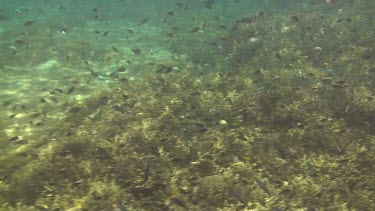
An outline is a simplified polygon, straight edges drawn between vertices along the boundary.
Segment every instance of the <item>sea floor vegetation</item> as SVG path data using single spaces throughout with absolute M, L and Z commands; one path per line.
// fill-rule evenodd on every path
M 368 30 L 371 24 L 371 11 L 365 8 L 372 1 L 350 1 L 359 5 L 334 4 L 342 10 L 334 15 L 324 15 L 312 10 L 301 14 L 286 15 L 281 11 L 263 11 L 237 21 L 227 34 L 212 32 L 210 37 L 195 33 L 190 33 L 170 42 L 169 48 L 182 50 L 196 64 L 195 69 L 180 61 L 167 66 L 160 66 L 138 80 L 124 80 L 79 102 L 67 103 L 68 111 L 64 117 L 50 125 L 47 130 L 35 130 L 27 144 L 17 137 L 9 137 L 0 130 L 2 149 L 8 149 L 9 141 L 15 148 L 2 153 L 0 159 L 0 210 L 122 210 L 195 210 L 199 211 L 224 210 L 375 210 L 375 106 L 374 31 Z M 318 9 L 322 11 L 326 4 L 322 4 Z M 6 127 L 3 120 L 0 126 Z

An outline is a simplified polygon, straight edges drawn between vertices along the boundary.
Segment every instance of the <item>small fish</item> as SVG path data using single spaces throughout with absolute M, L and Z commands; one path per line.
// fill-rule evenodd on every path
M 116 71 L 111 73 L 110 72 L 109 76 L 115 79 L 119 79 L 118 71 L 117 73 Z
M 76 87 L 74 86 L 70 88 L 69 89 L 66 94 L 71 94 L 75 91 Z
M 277 52 L 274 53 L 275 58 L 280 59 L 281 59 L 281 55 Z
M 300 20 L 298 16 L 291 16 L 291 19 L 296 22 L 299 22 Z
M 184 7 L 184 5 L 182 3 L 178 2 L 176 2 L 177 7 L 183 9 Z
M 95 34 L 100 34 L 101 32 L 97 30 L 93 31 Z
M 15 143 L 17 144 L 22 145 L 24 145 L 28 143 L 28 140 L 26 139 L 22 139 L 24 140 L 19 140 Z
M 347 105 L 345 108 L 345 113 L 348 113 L 350 109 L 350 105 Z
M 25 23 L 24 21 L 24 26 L 27 26 L 25 27 L 33 25 L 35 22 L 36 21 L 26 21 Z
M 167 15 L 172 16 L 176 15 L 175 14 L 173 10 L 169 10 L 171 11 L 168 11 Z
M 190 31 L 193 33 L 201 31 L 202 28 L 198 26 L 196 27 L 195 27 Z
M 121 211 L 127 211 L 127 210 L 121 203 L 117 203 L 119 204 L 116 204 L 117 208 Z
M 58 103 L 58 101 L 55 97 L 51 97 L 51 101 L 55 102 L 53 103 Z
M 15 136 L 9 139 L 10 142 L 14 142 L 19 140 L 19 136 Z
M 103 36 L 107 36 L 110 32 L 111 31 L 105 31 L 103 34 Z
M 143 187 L 148 180 L 150 175 L 151 167 L 149 162 L 146 163 L 145 173 L 144 180 L 142 185 Z
M 144 19 L 140 21 L 137 25 L 138 26 L 140 26 L 146 23 L 151 19 L 149 18 L 144 18 Z
M 249 208 L 248 203 L 237 193 L 232 191 L 231 190 L 229 194 L 231 194 L 229 195 L 235 198 L 242 203 L 248 208 Z
M 166 36 L 173 38 L 177 37 L 177 34 L 175 32 L 171 32 Z
M 82 108 L 78 106 L 76 106 L 72 108 L 67 112 L 71 113 L 75 113 L 79 112 Z
M 119 81 L 122 82 L 127 82 L 130 81 L 126 78 L 120 78 Z
M 22 45 L 26 43 L 25 41 L 18 39 L 17 39 L 13 42 L 17 45 Z
M 40 116 L 42 114 L 38 113 L 34 113 L 29 116 L 31 118 L 36 118 Z
M 133 50 L 132 48 L 132 52 L 137 55 L 140 55 L 142 52 L 140 48 L 134 48 Z
M 126 32 L 130 34 L 133 34 L 135 31 L 131 29 L 125 29 Z
M 261 181 L 257 179 L 256 178 L 256 183 L 260 186 L 262 190 L 266 192 L 270 197 L 271 195 L 271 194 L 269 190 L 266 186 L 265 183 L 264 183 Z
M 41 122 L 37 122 L 36 124 L 35 122 L 35 126 L 39 127 L 44 125 L 45 124 Z
M 113 46 L 112 45 L 112 50 L 118 54 L 119 52 L 117 48 Z
M 63 90 L 59 88 L 56 88 L 53 90 L 61 94 L 63 93 Z
M 12 103 L 9 101 L 5 101 L 7 102 L 4 102 L 3 106 L 6 107 L 10 105 Z
M 18 114 L 13 114 L 9 116 L 9 119 L 12 119 L 16 117 L 17 115 Z
M 172 204 L 175 204 L 183 208 L 188 209 L 188 206 L 181 200 L 177 198 L 173 197 L 169 198 L 169 199 Z
M 98 77 L 98 75 L 96 71 L 91 68 L 87 68 L 85 69 L 89 70 L 91 75 L 95 77 Z
M 125 72 L 126 70 L 126 68 L 124 67 L 120 67 L 115 71 L 120 72 Z
M 66 6 L 62 5 L 60 5 L 59 8 L 60 11 L 64 11 L 68 8 Z
M 11 19 L 5 15 L 1 14 L 0 15 L 0 21 L 6 21 Z

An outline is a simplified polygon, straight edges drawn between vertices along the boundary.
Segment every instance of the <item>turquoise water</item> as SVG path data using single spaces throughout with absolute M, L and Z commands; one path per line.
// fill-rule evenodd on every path
M 0 107 L 0 210 L 271 210 L 374 210 L 374 203 L 375 115 L 374 24 L 374 0 L 268 0 L 161 0 L 59 1 L 55 0 L 13 1 L 2 0 L 0 4 Z

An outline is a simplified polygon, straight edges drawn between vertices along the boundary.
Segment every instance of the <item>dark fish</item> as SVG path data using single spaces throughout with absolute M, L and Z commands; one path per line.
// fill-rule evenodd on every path
M 244 18 L 237 20 L 237 23 L 251 23 L 255 21 L 254 17 L 247 17 L 245 18 Z
M 170 10 L 171 11 L 168 11 L 167 15 L 172 16 L 176 15 L 175 14 L 174 11 Z
M 19 140 L 19 136 L 15 136 L 9 139 L 10 142 L 14 142 Z
M 177 198 L 173 197 L 169 198 L 170 202 L 179 206 L 183 208 L 188 209 L 188 206 L 181 200 Z
M 13 42 L 17 45 L 21 45 L 27 43 L 25 41 L 18 39 L 17 39 Z
M 11 19 L 5 15 L 1 14 L 0 15 L 0 21 L 6 21 Z
M 121 203 L 117 203 L 119 204 L 116 204 L 117 208 L 121 211 L 127 211 L 127 210 Z
M 159 69 L 158 68 L 157 73 L 162 74 L 164 74 L 172 72 L 174 67 L 173 66 L 169 66 L 161 65 Z
M 60 11 L 65 11 L 67 9 L 66 6 L 62 5 L 60 5 L 59 8 Z
M 28 140 L 26 139 L 22 140 L 18 140 L 16 143 L 16 144 L 23 145 L 24 145 L 28 143 Z
M 25 23 L 24 21 L 24 26 L 30 26 L 34 24 L 36 22 L 34 21 L 26 21 Z
M 126 78 L 120 78 L 119 81 L 123 82 L 127 82 L 130 81 Z
M 197 26 L 198 27 L 194 27 L 191 31 L 193 33 L 201 31 L 201 27 Z
M 119 52 L 117 48 L 113 46 L 112 45 L 112 50 L 118 54 Z
M 167 36 L 172 38 L 177 37 L 177 34 L 174 32 L 170 32 Z
M 134 48 L 133 50 L 132 48 L 132 52 L 137 55 L 140 55 L 142 52 L 140 48 Z
M 142 186 L 144 186 L 147 181 L 148 181 L 150 174 L 151 169 L 149 161 L 148 163 L 147 161 L 146 165 L 144 179 Z
M 89 70 L 91 75 L 95 77 L 99 77 L 98 76 L 97 72 L 93 70 L 93 69 L 88 67 L 88 68 L 85 69 Z
M 242 203 L 247 207 L 249 208 L 248 203 L 237 193 L 232 191 L 231 190 L 229 194 L 231 194 L 229 195 L 235 198 Z
M 36 118 L 41 115 L 39 114 L 41 113 L 34 113 L 29 116 L 31 118 Z
M 67 112 L 71 113 L 75 113 L 79 112 L 82 108 L 78 106 L 76 106 L 72 108 Z
M 58 103 L 58 101 L 55 97 L 51 97 L 51 101 L 55 102 L 53 103 Z
M 56 88 L 53 90 L 61 94 L 63 93 L 63 90 L 59 88 Z
M 126 70 L 126 68 L 124 67 L 120 67 L 115 71 L 120 72 L 125 72 Z
M 262 11 L 258 13 L 257 16 L 259 18 L 263 17 L 265 14 L 265 13 L 266 12 Z
M 151 19 L 149 18 L 144 18 L 144 19 L 140 21 L 137 25 L 138 26 L 140 26 L 146 23 Z
M 308 172 L 309 172 L 309 175 L 313 176 L 317 175 L 317 172 L 315 168 L 312 163 L 308 161 L 306 164 Z
M 115 79 L 119 79 L 118 71 L 117 73 L 116 71 L 111 73 L 110 72 L 109 76 Z
M 281 59 L 281 55 L 277 52 L 275 53 L 274 54 L 275 58 L 280 59 Z
M 264 183 L 261 181 L 257 179 L 256 178 L 256 182 L 261 188 L 263 190 L 270 196 L 271 196 L 271 194 L 269 190 L 266 186 L 265 183 Z
M 110 32 L 111 31 L 105 31 L 103 34 L 103 36 L 107 36 Z
M 10 101 L 5 101 L 7 102 L 4 102 L 3 106 L 4 104 L 4 108 L 5 107 L 9 106 L 11 103 Z
M 101 32 L 97 30 L 93 31 L 95 34 L 100 34 Z
M 294 21 L 299 22 L 300 20 L 298 16 L 291 16 L 291 19 Z
M 125 31 L 131 34 L 133 34 L 135 31 L 131 29 L 125 29 Z
M 178 2 L 176 2 L 177 7 L 183 9 L 184 7 L 184 5 L 182 3 Z
M 12 119 L 16 117 L 17 115 L 18 114 L 13 114 L 9 116 L 9 119 Z
M 66 94 L 71 94 L 75 91 L 76 87 L 74 86 L 70 88 L 69 89 Z
M 41 122 L 37 122 L 36 124 L 35 122 L 35 126 L 40 127 L 38 126 L 43 126 L 45 124 Z

